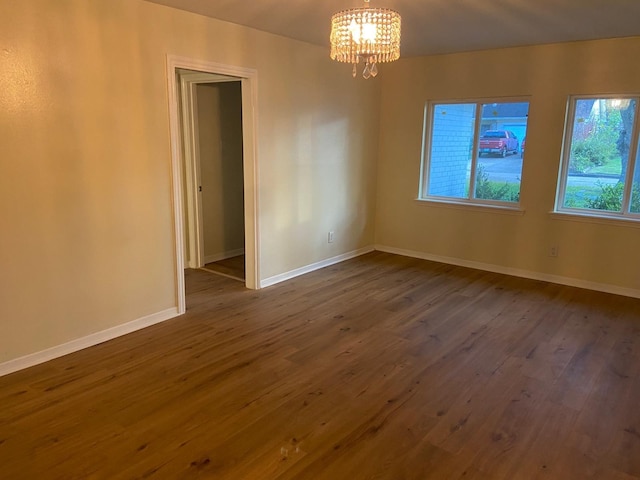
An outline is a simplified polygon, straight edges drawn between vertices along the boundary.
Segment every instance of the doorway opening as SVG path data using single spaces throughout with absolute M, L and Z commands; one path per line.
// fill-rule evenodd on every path
M 184 249 L 185 264 L 192 268 L 199 268 L 245 282 L 243 151 L 241 80 L 235 77 L 178 69 L 181 108 L 183 149 L 185 161 L 184 190 L 185 217 L 186 221 Z
M 258 288 L 258 235 L 254 124 L 256 73 L 252 70 L 202 62 L 169 56 L 168 63 L 172 150 L 174 214 L 176 230 L 176 275 L 178 310 L 182 313 L 186 310 L 184 284 L 184 268 L 201 268 L 226 276 L 242 280 L 248 288 Z

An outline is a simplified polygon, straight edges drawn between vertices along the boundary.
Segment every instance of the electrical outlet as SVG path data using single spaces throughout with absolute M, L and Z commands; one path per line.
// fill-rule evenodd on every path
M 328 234 L 328 243 L 333 243 L 335 239 L 335 232 L 333 231 L 329 231 Z
M 558 255 L 558 247 L 556 246 L 551 246 L 549 250 L 549 256 L 552 257 L 557 257 Z

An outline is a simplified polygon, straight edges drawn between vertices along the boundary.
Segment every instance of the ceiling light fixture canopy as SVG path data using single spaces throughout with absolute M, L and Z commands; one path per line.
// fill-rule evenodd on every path
M 341 62 L 353 63 L 353 74 L 355 78 L 357 71 L 357 64 L 361 61 L 366 63 L 362 74 L 365 79 L 376 76 L 378 72 L 377 63 L 396 61 L 400 56 L 401 16 L 395 11 L 390 9 L 376 8 L 369 8 L 369 0 L 365 0 L 365 7 L 341 11 L 333 15 L 331 20 L 332 26 L 330 39 L 331 45 L 331 59 Z

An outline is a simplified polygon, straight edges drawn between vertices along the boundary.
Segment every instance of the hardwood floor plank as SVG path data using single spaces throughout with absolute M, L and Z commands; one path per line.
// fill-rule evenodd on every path
M 640 479 L 640 300 L 506 276 L 378 252 L 374 252 L 259 291 L 246 290 L 241 283 L 202 271 L 186 271 L 187 309 L 186 315 L 0 379 L 0 479 L 129 479 L 133 478 L 300 479 L 416 479 Z

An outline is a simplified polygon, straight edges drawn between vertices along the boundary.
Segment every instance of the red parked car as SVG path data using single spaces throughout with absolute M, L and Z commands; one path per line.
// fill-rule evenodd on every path
M 512 153 L 514 154 L 518 152 L 519 144 L 517 137 L 511 131 L 505 130 L 487 130 L 481 137 L 479 141 L 479 155 L 488 154 L 495 154 L 504 157 Z

